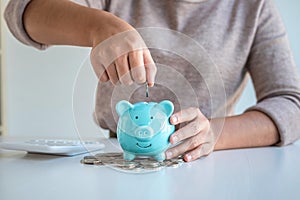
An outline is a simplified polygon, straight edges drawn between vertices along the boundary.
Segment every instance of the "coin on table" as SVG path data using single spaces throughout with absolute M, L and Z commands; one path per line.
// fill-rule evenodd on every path
M 163 164 L 164 166 L 168 166 L 172 164 L 172 160 L 171 160 L 167 159 L 169 160 L 164 160 Z
M 90 165 L 94 164 L 95 160 L 97 160 L 95 157 L 91 156 L 85 156 L 81 161 L 81 163 L 86 164 L 90 164 Z
M 174 161 L 170 163 L 170 165 L 169 163 L 167 167 L 177 168 L 178 167 L 182 164 L 178 163 L 180 162 Z
M 142 160 L 141 162 L 140 160 L 140 164 L 144 167 L 147 168 L 151 168 L 160 167 L 161 165 L 161 163 L 157 161 L 151 160 Z
M 97 158 L 122 158 L 122 153 L 99 153 L 94 156 Z
M 115 160 L 111 165 L 124 168 L 130 169 L 134 168 L 138 166 L 138 163 L 131 161 L 126 161 L 119 159 L 120 160 Z
M 126 170 L 138 170 L 141 168 L 136 164 L 127 164 L 118 166 L 120 168 Z
M 109 164 L 114 163 L 117 158 L 118 160 L 122 159 L 122 154 L 120 153 L 98 153 L 100 154 L 96 154 L 95 157 L 99 160 L 105 164 Z
M 99 153 L 94 156 L 97 157 L 102 157 L 100 158 L 105 157 L 112 157 L 110 158 L 115 157 L 113 158 L 118 157 L 123 157 L 123 154 L 121 153 L 110 152 L 108 153 Z

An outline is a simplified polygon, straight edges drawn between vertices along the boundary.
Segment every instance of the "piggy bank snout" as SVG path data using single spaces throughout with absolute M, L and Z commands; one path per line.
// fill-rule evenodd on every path
M 135 136 L 140 139 L 149 139 L 153 137 L 154 133 L 154 132 L 152 128 L 148 126 L 142 126 L 138 127 L 135 131 Z

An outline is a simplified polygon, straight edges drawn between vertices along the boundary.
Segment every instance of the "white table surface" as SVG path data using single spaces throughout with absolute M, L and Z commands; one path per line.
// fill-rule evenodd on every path
M 178 168 L 168 168 L 158 172 L 146 174 L 129 174 L 116 171 L 111 168 L 80 164 L 83 155 L 68 157 L 32 154 L 21 152 L 0 150 L 0 200 L 46 200 L 50 199 L 91 200 L 128 199 L 132 200 L 155 199 L 205 199 L 240 200 L 247 199 L 251 200 L 264 199 L 300 199 L 300 142 L 292 145 L 280 148 L 276 147 L 235 150 L 214 152 L 209 156 L 190 163 L 186 163 Z M 116 151 L 116 147 L 107 142 L 105 151 Z

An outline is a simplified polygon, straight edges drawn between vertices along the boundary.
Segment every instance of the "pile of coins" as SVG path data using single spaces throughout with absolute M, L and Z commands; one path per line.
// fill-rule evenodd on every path
M 175 168 L 181 166 L 184 162 L 182 157 L 181 156 L 177 158 L 173 159 L 168 159 L 161 162 L 160 162 L 148 157 L 137 157 L 132 161 L 127 161 L 123 159 L 123 154 L 121 153 L 100 153 L 93 156 L 85 156 L 81 161 L 81 163 L 86 164 L 103 166 L 107 166 L 119 171 L 134 173 L 144 173 L 158 171 L 166 167 L 171 167 Z

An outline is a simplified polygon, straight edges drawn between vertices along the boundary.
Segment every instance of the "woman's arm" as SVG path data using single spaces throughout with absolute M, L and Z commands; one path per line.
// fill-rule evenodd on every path
M 32 0 L 28 5 L 23 15 L 25 29 L 32 39 L 40 43 L 52 45 L 71 45 L 92 47 L 109 37 L 122 31 L 133 30 L 133 28 L 128 23 L 105 11 L 86 7 L 79 5 L 68 0 Z M 94 36 L 97 35 L 97 38 Z
M 91 61 L 97 76 L 102 81 L 110 81 L 114 84 L 120 83 L 129 85 L 134 82 L 141 83 L 148 82 L 149 86 L 153 86 L 156 72 L 156 68 L 153 60 L 141 37 L 134 28 L 123 20 L 105 11 L 82 6 L 67 0 L 32 0 L 27 7 L 23 16 L 24 26 L 29 36 L 35 41 L 39 43 L 51 45 L 68 45 L 85 46 L 94 47 L 91 56 Z M 107 39 L 121 33 L 125 34 L 129 39 L 126 40 L 122 39 L 111 40 L 109 48 L 103 48 L 100 44 Z M 125 48 L 120 50 L 120 45 Z M 109 62 L 103 63 L 104 60 L 108 60 Z M 101 57 L 105 53 L 105 58 Z
M 216 150 L 227 149 L 239 148 L 256 147 L 268 146 L 273 145 L 279 142 L 280 138 L 279 139 L 279 134 L 275 125 L 271 119 L 266 115 L 258 111 L 250 111 L 243 114 L 237 116 L 227 117 L 225 120 L 224 127 L 214 149 Z

